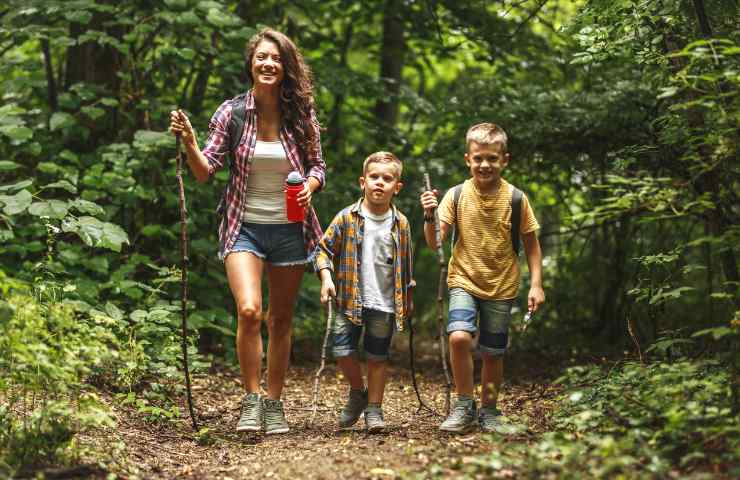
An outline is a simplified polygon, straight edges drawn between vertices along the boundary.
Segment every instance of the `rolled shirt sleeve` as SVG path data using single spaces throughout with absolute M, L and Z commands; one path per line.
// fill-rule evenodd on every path
M 232 104 L 232 100 L 225 100 L 219 107 L 213 115 L 209 123 L 209 134 L 202 152 L 208 162 L 208 170 L 209 176 L 213 175 L 216 171 L 223 167 L 224 163 L 224 157 L 228 153 L 230 145 L 228 127 L 231 118 Z

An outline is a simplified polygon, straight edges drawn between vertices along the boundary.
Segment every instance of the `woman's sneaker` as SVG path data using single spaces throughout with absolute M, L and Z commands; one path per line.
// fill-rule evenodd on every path
M 287 433 L 290 429 L 285 417 L 283 406 L 283 402 L 279 400 L 273 400 L 266 398 L 263 401 L 263 413 L 265 433 L 268 434 L 274 434 Z
M 368 405 L 368 393 L 366 389 L 362 390 L 350 390 L 348 401 L 341 411 L 339 421 L 339 427 L 342 429 L 348 428 L 354 425 L 367 407 Z
M 369 433 L 378 433 L 382 432 L 385 428 L 385 424 L 383 416 L 382 408 L 380 406 L 376 406 L 368 406 L 364 411 L 364 417 L 366 428 Z
M 476 405 L 474 399 L 457 399 L 448 418 L 440 425 L 439 429 L 443 431 L 458 433 L 463 433 L 473 428 L 477 425 Z
M 244 431 L 257 431 L 261 430 L 263 422 L 263 411 L 262 402 L 258 393 L 254 392 L 243 395 L 245 396 L 242 399 L 240 417 L 236 429 L 237 432 Z

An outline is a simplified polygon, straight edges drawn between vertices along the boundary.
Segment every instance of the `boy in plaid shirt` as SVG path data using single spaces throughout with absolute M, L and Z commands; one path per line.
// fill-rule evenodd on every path
M 342 410 L 339 421 L 340 428 L 348 428 L 355 424 L 363 412 L 367 430 L 372 433 L 384 431 L 385 425 L 381 406 L 383 398 L 389 349 L 394 330 L 401 331 L 413 307 L 411 297 L 413 285 L 410 228 L 407 218 L 390 202 L 401 189 L 402 162 L 390 152 L 376 152 L 368 157 L 363 164 L 363 175 L 358 179 L 364 196 L 357 202 L 340 211 L 326 230 L 318 246 L 315 265 L 322 281 L 321 301 L 325 303 L 336 298 L 337 308 L 332 328 L 333 344 L 332 351 L 350 386 L 348 401 Z M 364 348 L 367 360 L 367 389 L 364 383 L 361 367 L 356 355 L 364 325 Z

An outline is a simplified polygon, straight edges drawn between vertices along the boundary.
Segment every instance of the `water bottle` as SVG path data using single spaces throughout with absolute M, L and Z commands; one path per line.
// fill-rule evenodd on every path
M 285 185 L 285 194 L 286 214 L 289 222 L 302 222 L 305 217 L 305 209 L 299 205 L 297 198 L 299 193 L 304 189 L 304 180 L 300 173 L 296 171 L 292 171 L 288 176 Z

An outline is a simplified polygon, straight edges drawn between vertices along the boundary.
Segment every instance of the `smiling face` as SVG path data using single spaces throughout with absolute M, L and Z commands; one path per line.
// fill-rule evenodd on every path
M 387 163 L 373 162 L 368 164 L 364 176 L 359 178 L 360 186 L 364 193 L 364 197 L 367 207 L 376 213 L 380 213 L 387 210 L 394 195 L 400 191 L 402 184 L 399 179 L 399 169 L 397 164 L 393 163 Z
M 284 69 L 279 49 L 277 44 L 264 38 L 257 46 L 252 57 L 251 74 L 255 86 L 270 87 L 276 87 L 280 85 L 284 77 Z
M 498 142 L 490 144 L 484 144 L 472 141 L 469 144 L 467 153 L 465 155 L 465 163 L 469 167 L 471 175 L 479 189 L 484 192 L 494 190 L 498 187 L 501 179 L 501 175 L 503 171 L 508 164 L 510 156 L 506 151 L 502 143 Z

